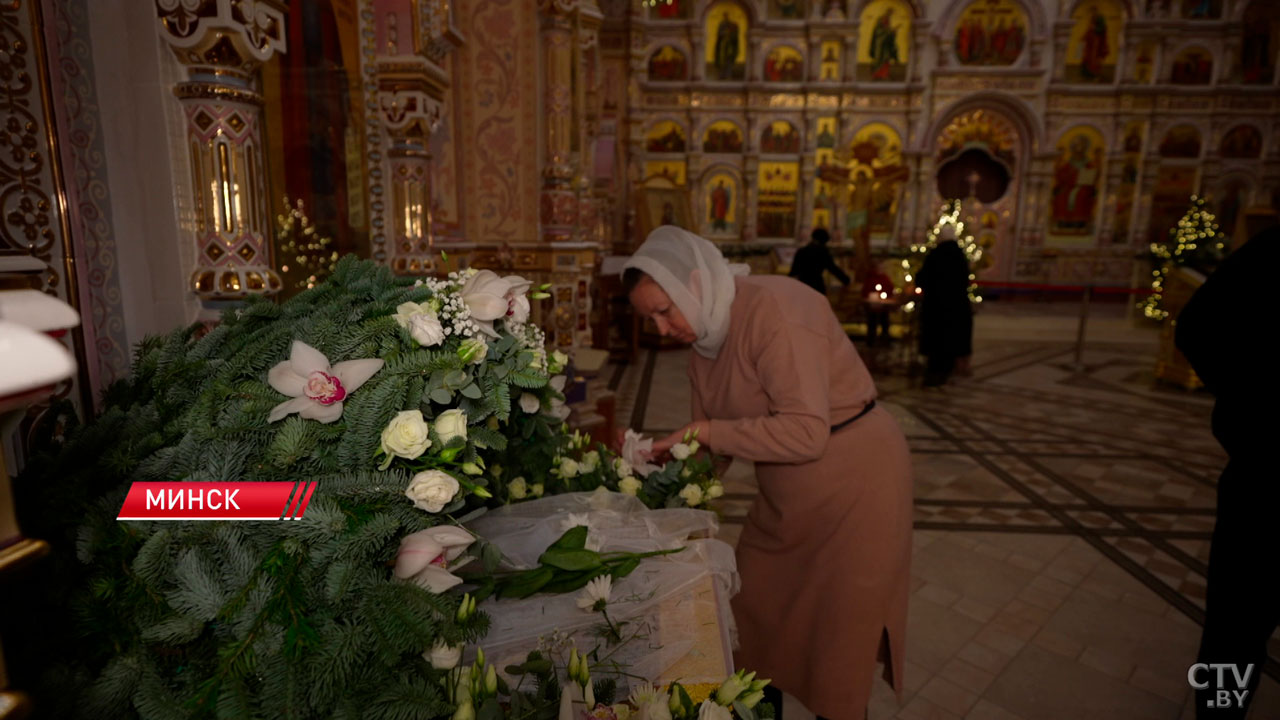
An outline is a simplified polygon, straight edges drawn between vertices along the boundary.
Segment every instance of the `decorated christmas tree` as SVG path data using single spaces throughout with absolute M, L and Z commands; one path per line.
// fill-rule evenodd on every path
M 1192 195 L 1190 207 L 1174 228 L 1169 229 L 1169 239 L 1164 242 L 1153 242 L 1150 247 L 1153 268 L 1152 293 L 1139 305 L 1147 318 L 1162 320 L 1169 315 L 1161 306 L 1163 295 L 1164 282 L 1171 270 L 1178 267 L 1188 267 L 1199 270 L 1207 270 L 1222 258 L 1225 246 L 1225 237 L 1219 230 L 1215 215 L 1206 209 L 1206 198 Z
M 937 245 L 938 239 L 944 227 L 953 226 L 957 243 L 965 253 L 971 269 L 968 293 L 971 302 L 981 302 L 982 298 L 975 281 L 977 277 L 972 271 L 983 255 L 983 249 L 975 240 L 973 236 L 965 234 L 965 224 L 961 218 L 962 204 L 959 199 L 950 199 L 941 207 L 938 219 L 927 233 L 925 242 L 910 246 L 911 255 L 901 261 L 904 272 L 904 281 L 911 283 L 922 264 L 927 253 Z M 902 308 L 909 313 L 916 308 L 913 300 L 906 303 Z
M 312 288 L 333 272 L 339 257 L 338 253 L 329 249 L 332 239 L 320 235 L 305 213 L 301 198 L 290 206 L 289 197 L 284 197 L 285 212 L 277 217 L 277 249 L 282 260 L 280 270 L 286 276 L 299 278 L 292 283 L 295 290 Z

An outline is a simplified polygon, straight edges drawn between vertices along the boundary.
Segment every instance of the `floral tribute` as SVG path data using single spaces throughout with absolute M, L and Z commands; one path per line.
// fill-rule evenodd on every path
M 501 559 L 495 548 L 459 526 L 486 508 L 554 493 L 604 488 L 636 495 L 651 507 L 700 506 L 723 491 L 693 436 L 659 463 L 634 434 L 620 457 L 565 428 L 565 355 L 545 350 L 543 333 L 528 318 L 540 293 L 529 281 L 480 269 L 417 282 L 392 276 L 386 267 L 348 257 L 339 262 L 330 278 L 280 304 L 254 298 L 210 330 L 195 325 L 139 344 L 132 374 L 106 391 L 99 416 L 81 426 L 67 405 L 40 432 L 37 451 L 15 485 L 24 531 L 49 540 L 55 549 L 36 590 L 6 599 L 0 633 L 28 666 L 48 670 L 26 683 L 50 718 L 530 718 L 594 696 L 589 712 L 627 713 L 613 698 L 609 678 L 591 683 L 591 660 L 532 655 L 523 668 L 532 688 L 506 688 L 480 657 L 470 668 L 458 669 L 465 646 L 479 647 L 488 627 L 484 596 L 586 591 L 589 582 L 600 611 L 607 609 L 608 582 L 632 571 L 641 557 L 592 551 L 582 530 L 543 557 L 546 570 L 533 579 L 490 583 Z M 304 517 L 296 522 L 116 522 L 115 515 L 132 481 L 319 481 Z M 749 681 L 730 703 L 717 696 L 715 706 L 750 719 L 757 689 Z M 666 690 L 671 718 L 727 716 L 694 708 L 675 688 Z

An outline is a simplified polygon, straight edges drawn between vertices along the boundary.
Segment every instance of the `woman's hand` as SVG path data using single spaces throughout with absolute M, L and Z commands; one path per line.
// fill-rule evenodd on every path
M 710 430 L 710 423 L 706 421 L 695 421 L 665 437 L 654 441 L 652 448 L 655 459 L 669 452 L 670 448 L 684 441 L 686 435 L 693 433 L 696 439 L 701 446 L 708 448 L 713 447 Z

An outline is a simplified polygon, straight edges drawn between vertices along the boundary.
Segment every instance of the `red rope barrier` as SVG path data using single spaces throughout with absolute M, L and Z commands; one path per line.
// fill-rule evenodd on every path
M 1079 285 L 1055 285 L 1028 283 L 982 281 L 977 281 L 975 284 L 981 287 L 1035 290 L 1047 290 L 1063 292 L 1083 292 L 1087 286 Z M 1093 286 L 1090 291 L 1099 294 L 1118 294 L 1145 295 L 1154 293 L 1153 289 L 1138 289 L 1110 286 Z

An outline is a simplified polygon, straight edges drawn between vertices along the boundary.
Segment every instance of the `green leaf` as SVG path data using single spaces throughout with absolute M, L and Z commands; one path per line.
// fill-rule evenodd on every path
M 510 598 L 521 599 L 526 598 L 537 592 L 554 578 L 554 569 L 547 567 L 541 567 L 516 576 L 502 587 L 498 594 L 500 598 Z
M 480 707 L 476 716 L 477 720 L 503 720 L 504 716 L 501 706 L 496 698 L 487 698 Z
M 641 559 L 637 557 L 632 557 L 618 564 L 611 569 L 610 574 L 615 581 L 626 577 L 639 567 Z
M 552 548 L 543 553 L 539 558 L 539 562 L 545 565 L 569 571 L 577 572 L 601 567 L 600 555 L 596 552 L 584 549 L 570 550 Z
M 584 587 L 588 582 L 597 577 L 608 572 L 602 568 L 597 567 L 573 574 L 563 574 L 544 586 L 542 591 L 548 593 L 562 594 L 576 591 Z
M 580 550 L 585 548 L 588 532 L 588 526 L 580 525 L 569 529 L 555 542 L 547 550 Z
M 450 390 L 443 388 L 436 388 L 429 393 L 429 396 L 432 402 L 446 405 L 451 403 L 452 399 L 452 393 Z
M 463 396 L 472 399 L 480 399 L 483 395 L 481 388 L 473 382 L 465 387 L 460 391 Z

